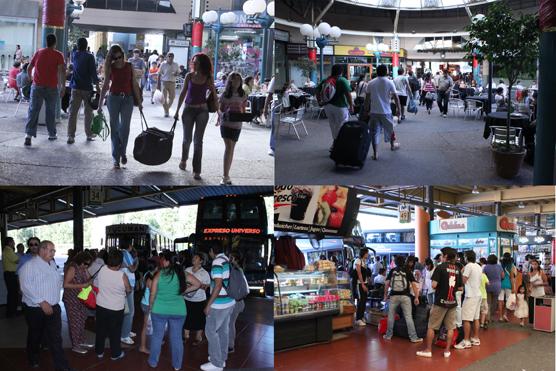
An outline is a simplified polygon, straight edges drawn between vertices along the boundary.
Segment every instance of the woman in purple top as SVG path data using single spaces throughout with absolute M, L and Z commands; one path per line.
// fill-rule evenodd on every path
M 497 256 L 492 254 L 488 256 L 487 260 L 487 264 L 483 267 L 483 271 L 488 278 L 489 282 L 486 287 L 489 310 L 486 321 L 484 327 L 485 325 L 485 329 L 496 311 L 497 305 L 498 296 L 501 290 L 501 281 L 504 277 L 504 272 L 502 268 L 498 263 L 498 259 Z
M 198 53 L 192 59 L 192 67 L 193 72 L 188 73 L 185 78 L 184 85 L 178 101 L 178 106 L 174 118 L 178 121 L 180 108 L 185 99 L 185 107 L 183 111 L 182 118 L 184 133 L 184 137 L 182 147 L 182 156 L 179 167 L 182 171 L 186 169 L 190 146 L 192 141 L 194 142 L 193 165 L 192 163 L 194 179 L 200 180 L 203 144 L 203 138 L 209 117 L 207 102 L 207 97 L 211 91 L 217 98 L 217 94 L 212 75 L 212 64 L 210 59 L 206 54 Z M 195 126 L 195 131 L 193 136 L 193 129 Z

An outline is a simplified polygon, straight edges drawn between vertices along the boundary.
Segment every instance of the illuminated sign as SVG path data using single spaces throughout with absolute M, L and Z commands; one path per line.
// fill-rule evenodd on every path
M 257 228 L 204 228 L 203 231 L 204 234 L 260 234 L 262 233 L 261 229 Z
M 515 219 L 506 216 L 502 216 L 497 218 L 497 230 L 500 231 L 514 232 L 515 234 L 517 231 L 517 224 L 515 223 Z
M 457 219 L 453 219 L 441 220 L 439 223 L 439 228 L 441 231 L 452 232 L 466 232 L 467 230 L 467 219 L 465 218 L 459 218 Z

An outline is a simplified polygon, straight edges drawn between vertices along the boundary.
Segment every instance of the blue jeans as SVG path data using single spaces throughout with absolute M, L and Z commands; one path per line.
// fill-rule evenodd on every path
M 157 367 L 161 350 L 162 341 L 164 337 L 166 323 L 168 325 L 168 329 L 172 361 L 172 366 L 176 369 L 181 369 L 183 360 L 183 354 L 184 350 L 182 338 L 182 330 L 185 320 L 185 316 L 173 315 L 166 315 L 151 313 L 151 317 L 153 329 L 153 333 L 151 338 L 150 353 L 148 360 L 149 365 L 154 368 Z
M 272 151 L 275 151 L 276 135 L 277 134 L 276 131 L 278 129 L 279 125 L 276 123 L 275 122 L 275 113 L 273 108 L 271 111 L 271 125 L 270 142 L 269 144 Z
M 25 131 L 28 136 L 36 137 L 39 114 L 44 100 L 46 104 L 46 124 L 49 136 L 56 136 L 56 125 L 55 121 L 56 109 L 56 103 L 58 95 L 58 89 L 56 88 L 37 86 L 34 83 L 31 87 L 31 98 L 29 106 L 28 115 Z
M 132 292 L 126 295 L 126 298 L 127 304 L 129 308 L 129 313 L 124 315 L 121 332 L 121 337 L 124 338 L 129 337 L 130 332 L 132 328 L 133 319 L 134 315 L 134 296 L 133 291 Z M 132 289 L 133 290 L 133 286 Z
M 114 163 L 119 165 L 121 157 L 126 155 L 126 151 L 129 135 L 130 127 L 130 123 L 133 111 L 134 105 L 132 96 L 121 96 L 109 95 L 107 101 L 110 119 L 110 124 L 112 148 L 112 155 Z
M 230 318 L 235 308 L 233 307 L 222 309 L 217 309 L 211 308 L 210 312 L 206 319 L 205 331 L 208 343 L 208 353 L 210 358 L 210 362 L 215 366 L 219 367 L 223 367 L 228 355 L 229 329 L 229 324 Z
M 428 304 L 433 305 L 434 303 L 434 292 L 428 292 L 427 295 L 427 300 Z
M 407 326 L 409 338 L 412 340 L 418 339 L 415 328 L 412 316 L 412 312 L 411 297 L 404 295 L 395 295 L 390 297 L 389 311 L 388 316 L 388 325 L 386 335 L 388 338 L 393 336 L 394 317 L 396 313 L 398 306 L 402 305 L 401 306 L 405 319 Z

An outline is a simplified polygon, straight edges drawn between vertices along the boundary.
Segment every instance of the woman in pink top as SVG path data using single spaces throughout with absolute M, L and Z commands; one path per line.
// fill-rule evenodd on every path
M 212 64 L 210 59 L 206 54 L 198 53 L 192 59 L 193 72 L 188 73 L 185 78 L 184 87 L 179 97 L 177 109 L 174 118 L 178 121 L 180 108 L 185 99 L 185 107 L 182 114 L 182 119 L 184 131 L 184 135 L 182 147 L 182 156 L 179 167 L 182 171 L 186 169 L 190 146 L 192 141 L 194 142 L 193 165 L 192 163 L 194 179 L 200 180 L 204 134 L 209 117 L 207 99 L 211 91 L 215 98 L 217 94 L 212 75 Z
M 15 101 L 19 101 L 20 97 L 20 92 L 18 88 L 16 80 L 17 74 L 21 71 L 20 68 L 21 63 L 19 61 L 15 61 L 12 68 L 9 72 L 8 79 L 8 84 L 9 88 L 12 88 L 16 90 L 16 95 L 14 99 Z
M 430 73 L 428 73 L 425 77 L 425 81 L 423 89 L 423 91 L 425 95 L 425 102 L 428 113 L 430 115 L 432 107 L 433 101 L 436 100 L 434 96 L 436 95 L 436 89 L 433 82 L 432 81 Z
M 242 87 L 242 78 L 238 72 L 232 72 L 228 77 L 225 91 L 221 96 L 219 100 L 219 109 L 223 114 L 220 118 L 220 127 L 221 135 L 224 141 L 225 147 L 223 176 L 221 182 L 222 185 L 228 185 L 232 184 L 229 174 L 233 158 L 234 150 L 240 134 L 242 126 L 242 122 L 229 121 L 228 113 L 233 112 L 244 113 L 247 100 L 247 96 Z

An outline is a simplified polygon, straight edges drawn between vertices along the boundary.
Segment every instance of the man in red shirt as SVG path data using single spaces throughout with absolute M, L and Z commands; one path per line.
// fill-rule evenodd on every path
M 48 140 L 57 140 L 56 132 L 55 115 L 57 95 L 63 96 L 65 92 L 65 63 L 62 53 L 55 49 L 56 43 L 56 37 L 53 33 L 46 36 L 47 48 L 41 49 L 35 53 L 28 67 L 29 75 L 33 77 L 33 83 L 31 89 L 31 97 L 29 113 L 25 131 L 26 131 L 25 146 L 31 146 L 31 137 L 36 137 L 38 118 L 44 99 L 46 106 L 46 123 L 49 136 Z

